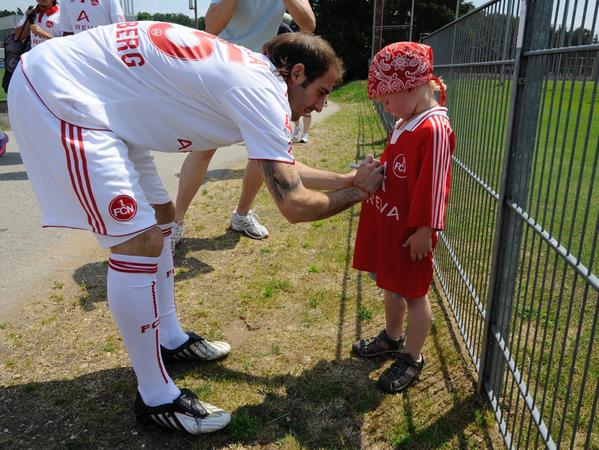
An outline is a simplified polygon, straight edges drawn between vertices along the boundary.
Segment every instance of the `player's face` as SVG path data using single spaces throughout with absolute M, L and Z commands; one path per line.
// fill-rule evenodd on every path
M 53 1 L 51 0 L 37 0 L 37 5 L 43 9 L 47 9 L 52 7 L 53 5 Z
M 296 64 L 292 69 L 290 77 L 288 81 L 288 96 L 292 114 L 292 120 L 297 121 L 302 116 L 310 113 L 315 110 L 320 112 L 324 106 L 327 97 L 332 90 L 337 79 L 336 71 L 332 68 L 321 77 L 308 84 L 304 72 L 304 68 L 303 64 Z
M 414 114 L 416 107 L 418 98 L 416 94 L 416 89 L 410 89 L 410 90 L 394 93 L 390 93 L 379 96 L 375 100 L 383 106 L 385 112 L 387 112 L 395 117 L 399 119 L 408 119 Z

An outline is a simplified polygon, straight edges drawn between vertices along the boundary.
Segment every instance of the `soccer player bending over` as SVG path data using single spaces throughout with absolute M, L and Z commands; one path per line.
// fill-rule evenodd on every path
M 175 207 L 157 174 L 149 149 L 166 152 L 203 151 L 245 141 L 249 158 L 259 162 L 266 185 L 281 212 L 291 222 L 318 220 L 337 213 L 361 201 L 377 190 L 382 180 L 382 166 L 369 155 L 357 171 L 341 174 L 313 169 L 294 160 L 291 143 L 291 122 L 314 110 L 320 111 L 326 98 L 340 78 L 343 67 L 328 43 L 319 37 L 301 33 L 284 34 L 265 43 L 266 56 L 229 43 L 204 32 L 172 24 L 156 22 L 124 22 L 53 40 L 25 54 L 11 81 L 8 97 L 10 123 L 42 212 L 44 226 L 89 229 L 103 247 L 110 249 L 107 283 L 108 304 L 129 355 L 138 382 L 134 409 L 139 420 L 194 434 L 216 431 L 228 425 L 231 416 L 221 409 L 199 400 L 190 390 L 177 388 L 164 365 L 186 360 L 206 361 L 222 358 L 231 350 L 226 342 L 211 342 L 181 327 L 175 311 L 171 243 Z

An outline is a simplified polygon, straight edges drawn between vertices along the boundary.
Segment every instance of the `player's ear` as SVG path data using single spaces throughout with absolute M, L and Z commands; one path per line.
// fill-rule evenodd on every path
M 291 81 L 295 84 L 299 84 L 303 83 L 306 78 L 305 73 L 305 67 L 303 63 L 297 63 L 291 68 L 290 75 Z

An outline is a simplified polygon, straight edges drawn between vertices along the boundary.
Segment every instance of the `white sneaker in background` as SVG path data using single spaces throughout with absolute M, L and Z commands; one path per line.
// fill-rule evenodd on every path
M 260 240 L 268 237 L 268 230 L 261 224 L 258 221 L 252 210 L 250 210 L 247 215 L 240 215 L 234 210 L 231 217 L 231 223 L 230 228 L 236 231 L 244 233 L 251 238 Z
M 174 222 L 172 232 L 172 252 L 174 253 L 176 247 L 180 244 L 184 230 L 184 225 L 182 220 L 178 222 Z

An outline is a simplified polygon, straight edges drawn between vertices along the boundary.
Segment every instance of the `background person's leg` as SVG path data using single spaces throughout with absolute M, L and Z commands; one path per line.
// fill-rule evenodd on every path
M 302 137 L 300 141 L 300 142 L 305 143 L 309 142 L 308 141 L 308 134 L 312 119 L 311 115 L 308 114 L 303 116 L 303 128 Z
M 216 149 L 199 152 L 190 152 L 184 161 L 181 167 L 177 196 L 175 206 L 175 215 L 174 220 L 176 224 L 173 231 L 174 235 L 173 238 L 176 244 L 180 241 L 183 231 L 184 217 L 192 201 L 200 187 L 203 183 L 208 169 L 209 164 L 216 150 Z
M 263 239 L 268 237 L 268 229 L 258 222 L 251 209 L 252 204 L 263 183 L 261 167 L 257 161 L 249 160 L 246 166 L 242 182 L 242 188 L 236 210 L 233 213 L 231 219 L 231 227 L 233 230 L 243 232 L 250 237 L 254 239 Z
M 292 135 L 292 139 L 295 143 L 296 142 L 299 140 L 299 137 L 301 129 L 301 125 L 300 120 L 298 120 L 293 122 L 294 124 L 294 129 Z

